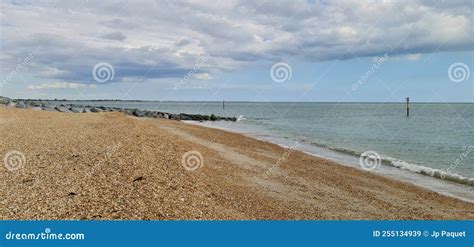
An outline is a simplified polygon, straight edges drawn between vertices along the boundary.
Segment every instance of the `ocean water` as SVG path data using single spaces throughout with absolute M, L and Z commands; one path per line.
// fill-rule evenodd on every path
M 100 105 L 153 110 L 175 113 L 190 113 L 211 114 L 240 117 L 238 122 L 209 122 L 204 124 L 213 127 L 217 127 L 241 132 L 288 145 L 313 146 L 320 156 L 326 156 L 338 160 L 348 157 L 359 158 L 361 154 L 367 151 L 375 151 L 382 159 L 382 166 L 390 167 L 466 185 L 473 194 L 474 178 L 474 103 L 410 103 L 410 117 L 406 117 L 405 103 L 290 103 L 226 102 L 224 110 L 221 102 L 129 102 L 125 101 L 109 102 L 102 102 L 76 102 L 80 104 Z

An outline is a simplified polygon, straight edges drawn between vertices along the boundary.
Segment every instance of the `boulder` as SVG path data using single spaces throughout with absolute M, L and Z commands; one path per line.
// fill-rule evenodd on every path
M 180 120 L 180 115 L 176 114 L 170 114 L 169 117 L 169 119 L 178 120 Z
M 56 112 L 58 111 L 54 108 L 47 105 L 44 106 L 42 106 L 41 109 L 45 111 Z
M 38 110 L 42 110 L 42 107 L 34 106 L 33 106 L 29 109 L 40 111 Z
M 134 114 L 133 115 L 134 109 L 124 109 L 124 113 L 127 115 L 133 116 Z
M 72 106 L 74 107 L 70 107 L 69 110 L 74 113 L 82 113 L 84 112 L 84 108 L 82 107 L 76 106 Z
M 40 107 L 43 105 L 39 102 L 30 101 L 26 103 L 31 107 Z
M 201 122 L 205 120 L 205 116 L 198 114 L 194 115 L 193 116 L 193 120 L 195 121 L 199 121 Z
M 94 107 L 92 107 L 91 106 L 90 111 L 94 113 L 101 112 L 102 112 L 102 109 Z
M 154 112 L 152 111 L 144 111 L 144 116 L 147 117 L 154 117 Z
M 144 113 L 146 112 L 138 109 L 134 109 L 133 111 L 133 115 L 138 117 L 142 117 L 145 116 L 146 113 Z
M 28 106 L 25 102 L 21 101 L 18 101 L 15 106 L 17 108 L 28 108 Z
M 190 121 L 188 120 L 193 120 L 193 116 L 191 115 L 181 113 L 180 115 L 179 113 L 179 119 L 181 120 L 185 120 Z
M 7 105 L 11 102 L 11 99 L 7 97 L 0 96 L 0 104 Z
M 61 105 L 62 106 L 56 106 L 55 109 L 60 112 L 68 113 L 72 112 L 65 106 Z

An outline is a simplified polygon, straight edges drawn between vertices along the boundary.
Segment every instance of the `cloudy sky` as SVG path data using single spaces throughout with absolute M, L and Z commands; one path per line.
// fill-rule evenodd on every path
M 1 0 L 1 40 L 0 53 L 1 75 L 0 95 L 18 98 L 119 99 L 179 100 L 304 101 L 371 101 L 384 102 L 401 101 L 408 95 L 414 101 L 437 102 L 474 102 L 474 77 L 470 74 L 474 67 L 473 1 L 469 0 L 433 1 L 246 1 L 221 0 L 163 1 L 10 1 Z

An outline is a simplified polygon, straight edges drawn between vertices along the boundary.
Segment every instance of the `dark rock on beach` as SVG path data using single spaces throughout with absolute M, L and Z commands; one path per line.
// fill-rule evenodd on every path
M 57 110 L 56 109 L 49 106 L 44 106 L 43 105 L 42 110 L 53 112 L 57 112 Z
M 0 96 L 0 104 L 6 105 L 10 103 L 11 101 L 11 99 L 6 97 Z
M 62 106 L 56 106 L 55 108 L 57 111 L 67 113 L 72 112 L 69 110 L 70 109 L 66 107 L 61 105 Z
M 102 112 L 102 109 L 94 107 L 92 107 L 91 106 L 90 111 L 94 113 L 101 112 Z
M 28 108 L 28 106 L 25 102 L 21 101 L 18 102 L 17 101 L 15 107 L 18 108 Z
M 74 107 L 70 107 L 69 110 L 75 113 L 82 113 L 84 112 L 84 108 L 80 107 L 78 107 L 72 106 Z
M 137 109 L 134 109 L 133 111 L 133 115 L 139 117 L 143 117 L 145 116 L 145 112 L 141 110 Z
M 131 109 L 115 107 L 97 106 L 73 104 L 59 104 L 59 102 L 53 101 L 32 100 L 24 99 L 12 99 L 0 96 L 0 105 L 2 105 L 19 108 L 30 108 L 36 110 L 42 110 L 54 112 L 73 113 L 88 113 L 111 112 L 121 112 L 131 116 L 140 117 L 156 118 L 191 121 L 216 121 L 220 120 L 231 121 L 236 121 L 236 117 L 221 117 L 213 114 L 209 115 L 193 114 L 186 114 L 184 113 L 176 114 L 154 111 L 135 109 Z

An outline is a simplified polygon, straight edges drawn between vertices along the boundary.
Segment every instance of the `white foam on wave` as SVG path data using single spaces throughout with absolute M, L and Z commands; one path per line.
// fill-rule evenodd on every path
M 437 178 L 444 179 L 455 182 L 469 185 L 474 186 L 474 178 L 467 177 L 454 173 L 450 173 L 442 170 L 429 167 L 425 166 L 412 164 L 401 160 L 389 157 L 383 157 L 383 159 L 388 160 L 392 166 L 405 170 Z

